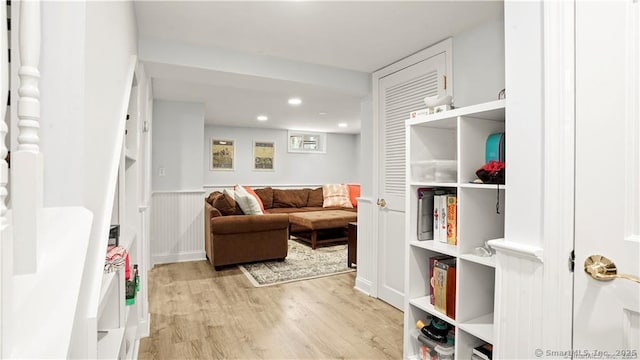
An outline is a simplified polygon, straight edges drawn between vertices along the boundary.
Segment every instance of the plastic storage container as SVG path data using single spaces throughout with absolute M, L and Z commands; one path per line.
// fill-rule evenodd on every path
M 412 180 L 418 182 L 457 182 L 457 160 L 422 160 L 420 161 L 415 161 L 411 163 L 411 170 Z
M 435 345 L 435 350 L 438 356 L 438 360 L 453 360 L 454 358 L 454 346 L 438 345 L 436 347 Z

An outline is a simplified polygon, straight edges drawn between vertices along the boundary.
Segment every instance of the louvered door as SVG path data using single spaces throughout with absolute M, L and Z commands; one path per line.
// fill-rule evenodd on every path
M 404 262 L 405 255 L 404 233 L 405 151 L 405 122 L 410 112 L 426 107 L 422 99 L 427 96 L 445 94 L 445 75 L 446 63 L 445 52 L 434 56 L 386 76 L 379 81 L 379 143 L 382 148 L 379 158 L 378 231 L 378 283 L 377 290 L 379 298 L 402 310 L 404 298 Z

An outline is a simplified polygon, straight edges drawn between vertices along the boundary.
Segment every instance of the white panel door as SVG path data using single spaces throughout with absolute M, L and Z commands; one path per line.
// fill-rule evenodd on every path
M 402 310 L 404 301 L 404 277 L 405 239 L 404 235 L 405 217 L 404 209 L 405 177 L 405 122 L 411 112 L 425 107 L 423 100 L 425 96 L 445 95 L 445 82 L 446 56 L 444 52 L 434 56 L 386 76 L 379 80 L 379 142 L 381 149 L 379 157 L 378 196 L 378 280 L 377 293 L 379 298 Z
M 640 351 L 640 284 L 628 279 L 597 281 L 584 271 L 585 259 L 592 255 L 603 255 L 615 263 L 618 273 L 640 276 L 640 100 L 640 4 L 633 0 L 614 2 L 576 2 L 576 117 L 575 250 L 573 346 L 579 358 L 637 359 Z

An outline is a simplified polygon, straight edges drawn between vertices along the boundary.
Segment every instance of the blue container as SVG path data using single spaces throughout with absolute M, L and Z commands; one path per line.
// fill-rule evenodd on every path
M 486 142 L 485 159 L 485 163 L 489 163 L 491 161 L 496 161 L 505 162 L 505 133 L 503 132 L 488 135 Z

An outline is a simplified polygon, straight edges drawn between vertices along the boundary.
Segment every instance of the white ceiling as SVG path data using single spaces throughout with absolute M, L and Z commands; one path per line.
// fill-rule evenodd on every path
M 270 58 L 320 65 L 366 73 L 370 73 L 439 41 L 489 21 L 502 17 L 503 5 L 502 1 L 414 1 L 410 2 L 396 1 L 363 2 L 311 1 L 254 2 L 240 1 L 213 2 L 161 1 L 135 1 L 140 43 L 149 40 L 182 43 L 203 48 L 239 52 L 259 58 Z M 255 74 L 232 74 L 221 71 L 190 67 L 183 64 L 167 64 L 166 60 L 147 59 L 147 71 L 154 79 L 154 98 L 171 100 L 206 102 L 206 123 L 222 125 L 305 129 L 332 132 L 359 133 L 360 97 L 352 94 L 300 81 L 285 81 Z M 285 101 L 293 94 L 301 97 L 304 104 L 294 109 Z M 270 120 L 263 124 L 255 121 L 258 114 L 267 114 Z M 349 122 L 349 127 L 345 129 L 337 128 L 337 122 Z

